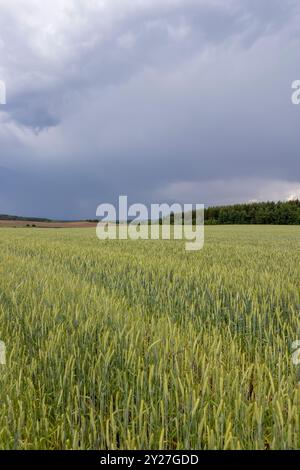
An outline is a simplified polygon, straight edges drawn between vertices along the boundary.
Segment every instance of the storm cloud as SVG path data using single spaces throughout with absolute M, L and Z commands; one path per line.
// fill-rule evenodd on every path
M 115 202 L 120 194 L 128 194 L 130 202 L 188 202 L 218 204 L 241 201 L 291 198 L 300 195 L 300 164 L 299 157 L 300 107 L 291 103 L 291 83 L 300 77 L 300 6 L 298 1 L 264 0 L 101 0 L 11 0 L 7 2 L 0 0 L 0 79 L 6 82 L 7 104 L 0 107 L 0 213 L 67 218 L 94 217 L 98 203 Z

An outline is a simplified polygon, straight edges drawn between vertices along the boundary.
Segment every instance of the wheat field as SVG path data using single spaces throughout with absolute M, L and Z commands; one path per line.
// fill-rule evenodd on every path
M 0 449 L 300 449 L 300 399 L 299 372 L 291 360 L 291 343 L 300 338 L 300 227 L 236 226 L 206 227 L 204 249 L 198 252 L 185 252 L 183 241 L 98 241 L 94 229 L 0 229 L 0 339 L 6 344 L 6 365 L 0 365 Z

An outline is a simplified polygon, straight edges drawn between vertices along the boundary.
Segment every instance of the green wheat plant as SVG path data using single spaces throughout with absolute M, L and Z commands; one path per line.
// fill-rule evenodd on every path
M 200 252 L 185 252 L 183 241 L 99 241 L 93 229 L 0 229 L 0 339 L 6 345 L 6 364 L 0 366 L 0 449 L 258 449 L 300 449 L 300 388 L 295 365 L 291 362 L 291 343 L 300 338 L 300 227 L 212 226 L 205 229 L 205 246 Z

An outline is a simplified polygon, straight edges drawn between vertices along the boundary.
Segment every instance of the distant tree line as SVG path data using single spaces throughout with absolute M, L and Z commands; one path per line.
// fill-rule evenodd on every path
M 205 222 L 207 225 L 228 224 L 262 224 L 285 225 L 295 225 L 300 224 L 300 200 L 292 200 L 294 201 L 282 202 L 265 202 L 257 203 L 239 204 L 224 206 L 210 207 L 205 210 Z M 194 211 L 193 216 L 193 223 L 195 223 L 196 215 Z
M 205 224 L 210 225 L 239 224 L 262 224 L 285 225 L 296 225 L 300 224 L 300 200 L 294 200 L 286 202 L 266 202 L 239 204 L 224 206 L 209 207 L 205 209 Z M 4 214 L 0 214 L 0 220 L 7 220 L 39 222 L 51 222 L 51 219 L 31 217 L 30 218 L 8 215 Z M 171 224 L 174 224 L 174 220 L 179 221 L 183 220 L 183 215 L 177 214 L 176 217 L 171 212 L 170 219 Z M 192 216 L 192 223 L 196 224 L 196 211 L 189 215 Z M 97 223 L 99 219 L 90 219 L 87 221 Z M 160 218 L 159 223 L 164 221 Z M 148 224 L 151 224 L 150 219 Z

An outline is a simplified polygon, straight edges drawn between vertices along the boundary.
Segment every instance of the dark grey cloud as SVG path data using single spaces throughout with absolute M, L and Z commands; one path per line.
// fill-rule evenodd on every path
M 12 0 L 8 5 L 0 5 L 0 79 L 6 79 L 8 91 L 8 105 L 0 109 L 0 127 L 1 163 L 0 212 L 11 211 L 25 214 L 64 217 L 92 217 L 99 202 L 115 202 L 119 194 L 128 194 L 132 201 L 149 202 L 162 198 L 183 201 L 198 197 L 198 202 L 214 203 L 261 198 L 285 198 L 295 193 L 300 185 L 299 142 L 300 108 L 291 105 L 291 82 L 299 77 L 300 7 L 297 1 L 261 0 L 185 0 L 145 1 L 130 0 L 50 2 L 26 1 Z

